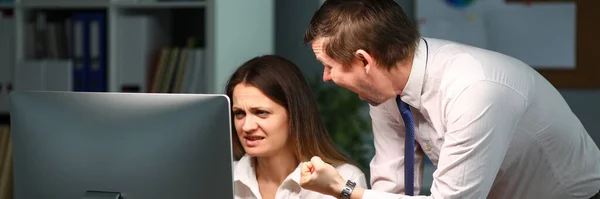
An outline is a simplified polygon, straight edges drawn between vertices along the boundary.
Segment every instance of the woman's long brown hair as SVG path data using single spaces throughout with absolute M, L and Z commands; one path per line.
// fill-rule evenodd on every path
M 295 155 L 298 161 L 307 161 L 314 156 L 319 156 L 322 160 L 335 166 L 345 163 L 351 163 L 350 159 L 339 151 L 332 140 L 327 131 L 320 115 L 316 101 L 312 94 L 311 90 L 298 67 L 290 61 L 282 57 L 275 55 L 264 55 L 252 59 L 246 62 L 237 69 L 230 78 L 226 87 L 226 93 L 232 100 L 233 90 L 237 85 L 242 83 L 256 87 L 272 100 L 284 107 L 288 111 L 289 131 L 294 143 L 295 150 Z M 245 153 L 236 132 L 234 125 L 232 128 L 232 140 L 234 156 L 235 160 L 239 160 Z

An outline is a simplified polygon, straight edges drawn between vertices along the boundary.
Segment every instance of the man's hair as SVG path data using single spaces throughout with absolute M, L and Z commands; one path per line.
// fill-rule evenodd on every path
M 314 14 L 306 31 L 304 37 L 305 44 L 309 44 L 318 38 L 324 38 L 323 47 L 327 55 L 345 66 L 349 66 L 351 62 L 355 57 L 354 51 L 361 49 L 372 55 L 382 67 L 390 69 L 397 63 L 410 57 L 415 50 L 417 46 L 420 36 L 415 26 L 408 18 L 400 6 L 392 0 L 327 0 Z

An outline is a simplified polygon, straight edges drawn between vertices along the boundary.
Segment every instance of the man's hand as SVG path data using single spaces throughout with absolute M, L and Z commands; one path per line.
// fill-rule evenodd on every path
M 345 185 L 345 181 L 334 167 L 322 161 L 319 157 L 315 156 L 308 162 L 302 162 L 300 184 L 302 188 L 318 192 L 324 194 L 332 196 L 336 198 L 340 196 L 341 192 Z

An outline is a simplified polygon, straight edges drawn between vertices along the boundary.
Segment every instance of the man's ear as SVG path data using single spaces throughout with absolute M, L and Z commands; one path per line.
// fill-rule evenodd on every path
M 359 61 L 361 61 L 367 75 L 372 67 L 375 67 L 375 63 L 373 58 L 370 54 L 365 51 L 361 49 L 358 49 L 355 53 L 355 55 Z

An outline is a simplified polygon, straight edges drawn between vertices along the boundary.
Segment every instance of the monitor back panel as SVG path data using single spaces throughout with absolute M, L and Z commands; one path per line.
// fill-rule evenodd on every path
M 222 95 L 178 94 L 104 93 L 44 92 L 24 92 L 16 91 L 11 94 L 11 119 L 14 172 L 15 199 L 44 198 L 82 198 L 86 191 L 120 192 L 124 199 L 195 198 L 233 198 L 231 133 L 229 99 Z

